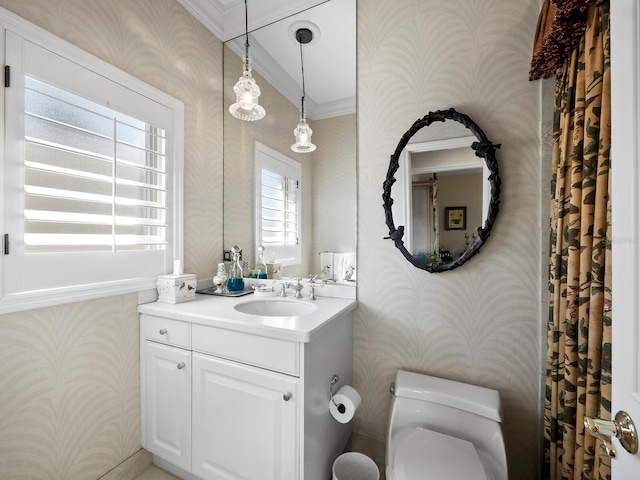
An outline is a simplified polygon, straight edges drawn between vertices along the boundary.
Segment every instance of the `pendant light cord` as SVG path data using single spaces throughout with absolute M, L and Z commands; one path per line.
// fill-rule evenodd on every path
M 248 71 L 249 65 L 249 48 L 248 23 L 248 13 L 247 0 L 244 1 L 245 5 L 245 38 L 246 36 L 245 43 L 245 58 L 246 68 Z
M 301 41 L 299 42 L 300 46 L 301 68 L 302 74 L 302 87 L 301 110 L 301 115 L 303 119 L 305 118 L 305 114 L 304 103 L 306 93 L 305 86 L 304 64 L 303 57 L 303 44 Z

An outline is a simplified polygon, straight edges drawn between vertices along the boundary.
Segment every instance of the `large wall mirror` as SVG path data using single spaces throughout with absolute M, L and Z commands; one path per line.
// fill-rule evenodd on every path
M 467 115 L 450 109 L 432 112 L 415 122 L 401 139 L 391 159 L 383 193 L 386 221 L 390 233 L 389 237 L 408 260 L 417 267 L 433 273 L 451 270 L 460 266 L 477 253 L 489 235 L 499 209 L 500 180 L 495 152 L 500 146 L 492 144 L 481 129 Z
M 302 254 L 300 263 L 284 267 L 282 274 L 286 276 L 303 277 L 321 272 L 320 252 L 356 253 L 356 141 L 355 0 L 330 0 L 250 32 L 249 37 L 252 74 L 261 90 L 260 102 L 267 114 L 262 120 L 251 122 L 238 120 L 229 114 L 228 108 L 235 100 L 233 88 L 242 72 L 245 37 L 241 36 L 224 43 L 224 249 L 238 244 L 243 250 L 243 259 L 256 262 L 257 246 L 255 227 L 256 214 L 254 191 L 254 159 L 256 143 L 302 164 L 301 182 L 302 200 L 300 245 Z M 302 86 L 300 45 L 295 38 L 295 31 L 301 27 L 309 28 L 314 34 L 314 39 L 304 47 L 305 107 L 308 122 L 313 130 L 313 143 L 318 147 L 313 153 L 293 153 L 294 129 L 299 121 Z M 272 253 L 266 244 L 265 261 L 269 263 Z

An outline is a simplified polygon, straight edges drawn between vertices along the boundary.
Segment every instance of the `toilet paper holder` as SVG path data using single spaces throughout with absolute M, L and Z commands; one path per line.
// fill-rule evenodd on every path
M 334 374 L 331 380 L 329 389 L 330 393 L 330 399 L 336 407 L 337 408 L 339 413 L 344 414 L 346 410 L 345 406 L 342 404 L 338 404 L 335 400 L 334 398 L 333 387 L 338 381 L 339 383 L 339 376 Z

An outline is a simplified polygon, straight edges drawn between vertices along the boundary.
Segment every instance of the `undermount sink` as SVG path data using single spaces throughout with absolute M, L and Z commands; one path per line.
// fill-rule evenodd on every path
M 275 300 L 254 300 L 241 303 L 234 306 L 235 311 L 247 314 L 261 316 L 299 316 L 311 313 L 316 311 L 317 307 L 310 303 L 294 301 L 280 300 Z

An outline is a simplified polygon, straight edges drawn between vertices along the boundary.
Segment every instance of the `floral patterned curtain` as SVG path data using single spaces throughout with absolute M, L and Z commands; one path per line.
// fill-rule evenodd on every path
M 610 461 L 594 437 L 584 431 L 583 420 L 585 415 L 610 419 L 611 381 L 611 269 L 610 143 L 609 22 L 607 1 L 601 6 L 591 5 L 587 8 L 584 34 L 571 54 L 556 73 L 556 82 L 552 168 L 551 239 L 545 414 L 544 418 L 545 478 L 560 480 L 610 479 Z

